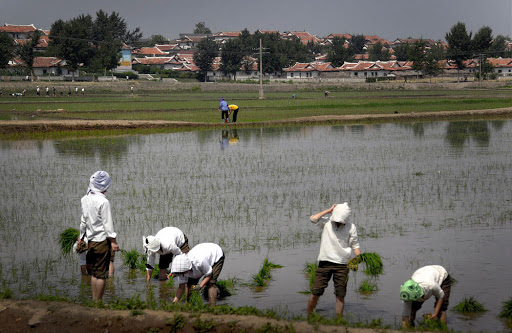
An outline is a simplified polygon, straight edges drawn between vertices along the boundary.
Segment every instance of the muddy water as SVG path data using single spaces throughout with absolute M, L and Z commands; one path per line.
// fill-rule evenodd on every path
M 114 183 L 107 194 L 111 202 L 120 245 L 124 249 L 142 251 L 141 236 L 156 233 L 161 227 L 172 225 L 179 227 L 187 234 L 192 245 L 203 242 L 217 242 L 225 249 L 227 259 L 221 278 L 235 278 L 239 281 L 237 294 L 220 302 L 236 306 L 254 306 L 292 316 L 304 314 L 308 296 L 299 292 L 307 289 L 307 282 L 302 272 L 305 264 L 317 260 L 320 233 L 308 220 L 308 216 L 345 200 L 352 206 L 352 221 L 358 226 L 363 252 L 378 252 L 383 259 L 385 271 L 376 281 L 379 290 L 370 296 L 359 295 L 357 288 L 366 277 L 363 272 L 351 273 L 345 309 L 348 318 L 355 323 L 379 319 L 395 328 L 400 322 L 399 286 L 419 267 L 430 264 L 442 264 L 457 281 L 452 290 L 450 308 L 467 297 L 474 297 L 490 311 L 470 319 L 449 311 L 449 328 L 462 331 L 504 331 L 508 327 L 496 317 L 503 302 L 512 297 L 512 267 L 509 263 L 512 213 L 510 206 L 512 178 L 511 168 L 512 122 L 491 122 L 423 123 L 405 125 L 331 126 L 215 131 L 99 139 L 29 142 L 0 142 L 0 257 L 2 284 L 17 296 L 56 295 L 79 299 L 91 297 L 86 283 L 82 285 L 75 256 L 62 256 L 56 240 L 58 233 L 68 227 L 79 227 L 79 199 L 85 194 L 89 176 L 98 169 L 108 170 Z M 148 295 L 143 274 L 130 272 L 123 264 L 122 256 L 117 254 L 115 277 L 109 281 L 105 300 Z M 268 287 L 257 291 L 245 285 L 259 269 L 265 257 L 285 267 L 273 271 L 273 278 Z M 317 310 L 321 315 L 331 317 L 335 304 L 331 285 L 320 300 Z M 153 280 L 153 294 L 163 299 L 171 299 L 172 291 Z M 432 312 L 434 300 L 428 300 L 420 313 Z

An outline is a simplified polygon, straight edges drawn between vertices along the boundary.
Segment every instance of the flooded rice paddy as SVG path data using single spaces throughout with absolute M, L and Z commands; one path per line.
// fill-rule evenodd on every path
M 366 277 L 362 271 L 351 272 L 345 306 L 346 318 L 353 322 L 367 322 L 380 318 L 386 326 L 399 327 L 401 305 L 398 288 L 419 267 L 430 264 L 443 265 L 456 280 L 450 299 L 450 309 L 467 297 L 474 297 L 490 311 L 471 318 L 448 311 L 448 327 L 457 331 L 506 331 L 511 329 L 497 317 L 503 302 L 512 297 L 512 268 L 510 264 L 512 231 L 512 121 L 486 121 L 482 122 L 449 122 L 355 126 L 323 126 L 217 130 L 186 133 L 54 141 L 0 141 L 0 287 L 12 290 L 14 297 L 61 296 L 79 300 L 90 298 L 90 288 L 81 279 L 75 255 L 62 256 L 57 240 L 58 234 L 68 227 L 78 228 L 80 219 L 80 199 L 86 192 L 90 175 L 100 169 L 110 172 L 113 184 L 107 195 L 111 203 L 119 243 L 122 249 L 142 251 L 141 236 L 156 233 L 160 228 L 171 225 L 183 230 L 193 245 L 203 242 L 216 242 L 226 251 L 226 262 L 220 279 L 237 279 L 236 294 L 218 303 L 234 306 L 250 306 L 274 310 L 289 317 L 304 315 L 308 296 L 302 293 L 309 286 L 303 271 L 306 264 L 314 262 L 318 254 L 320 231 L 309 222 L 309 216 L 340 202 L 348 202 L 352 209 L 351 219 L 358 227 L 363 252 L 378 252 L 384 261 L 384 273 L 376 281 L 378 290 L 370 295 L 362 295 L 356 289 Z M 122 254 L 116 256 L 116 274 L 109 281 L 104 301 L 148 295 L 144 273 L 132 272 L 123 265 Z M 283 268 L 273 270 L 271 284 L 259 291 L 247 285 L 266 257 Z M 332 318 L 335 300 L 331 284 L 319 301 L 317 313 Z M 174 291 L 155 280 L 151 282 L 157 297 L 170 301 Z M 419 313 L 432 312 L 434 303 L 431 298 Z

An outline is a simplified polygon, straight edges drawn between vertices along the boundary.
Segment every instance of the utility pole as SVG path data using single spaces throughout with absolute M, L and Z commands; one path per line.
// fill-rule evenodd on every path
M 262 81 L 262 39 L 260 38 L 259 54 L 260 58 L 260 67 L 259 65 L 260 71 L 260 82 L 259 95 L 259 99 L 264 99 L 264 95 Z

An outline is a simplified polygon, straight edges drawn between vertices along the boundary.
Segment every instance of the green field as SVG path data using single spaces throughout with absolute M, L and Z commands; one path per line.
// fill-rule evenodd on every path
M 323 87 L 281 92 L 265 92 L 265 99 L 259 99 L 258 91 L 239 92 L 237 86 L 233 86 L 233 90 L 205 92 L 197 87 L 180 90 L 153 89 L 154 86 L 138 86 L 133 96 L 125 89 L 112 89 L 99 85 L 87 86 L 87 94 L 67 96 L 67 87 L 60 86 L 58 91 L 63 91 L 64 95 L 50 96 L 36 96 L 35 89 L 30 88 L 26 96 L 18 98 L 9 96 L 6 92 L 0 99 L 0 121 L 6 123 L 17 120 L 39 121 L 44 120 L 108 120 L 169 121 L 192 122 L 197 124 L 188 128 L 170 126 L 157 128 L 89 129 L 79 130 L 75 129 L 44 129 L 43 133 L 36 133 L 40 130 L 13 129 L 0 131 L 0 139 L 52 139 L 64 137 L 132 134 L 192 130 L 221 124 L 221 114 L 217 111 L 220 97 L 224 97 L 229 104 L 235 104 L 239 106 L 237 126 L 260 126 L 263 122 L 267 125 L 280 121 L 279 126 L 288 120 L 318 116 L 368 115 L 405 114 L 412 113 L 492 109 L 506 108 L 512 106 L 512 95 L 509 87 L 490 89 L 443 89 L 439 88 L 410 90 L 396 89 L 364 89 L 330 88 L 329 97 L 325 97 Z M 446 115 L 440 115 L 439 120 L 453 119 Z M 296 99 L 291 98 L 295 92 Z M 360 120 L 365 123 L 371 120 Z M 381 119 L 376 121 L 390 121 Z

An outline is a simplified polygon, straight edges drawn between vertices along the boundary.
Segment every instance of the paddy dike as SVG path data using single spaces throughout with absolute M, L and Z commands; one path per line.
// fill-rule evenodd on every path
M 0 134 L 8 134 L 34 132 L 67 131 L 104 130 L 155 129 L 167 128 L 172 129 L 188 129 L 238 127 L 248 127 L 276 125 L 318 125 L 327 124 L 334 125 L 394 122 L 452 121 L 459 120 L 487 120 L 512 118 L 512 107 L 506 108 L 479 110 L 455 111 L 441 111 L 416 113 L 372 114 L 348 115 L 336 116 L 332 115 L 307 117 L 252 123 L 246 123 L 242 122 L 225 124 L 219 123 L 183 122 L 178 121 L 148 120 L 36 120 L 14 121 L 0 121 Z
M 400 332 L 386 329 L 374 329 L 352 328 L 340 326 L 310 325 L 306 322 L 279 320 L 254 316 L 201 314 L 195 313 L 183 313 L 149 310 L 114 310 L 85 307 L 74 303 L 38 301 L 34 300 L 11 300 L 5 299 L 0 301 L 0 332 L 107 332 L 111 333 L 122 332 L 246 332 L 295 332 L 299 333 L 322 332 L 366 333 L 383 332 Z

